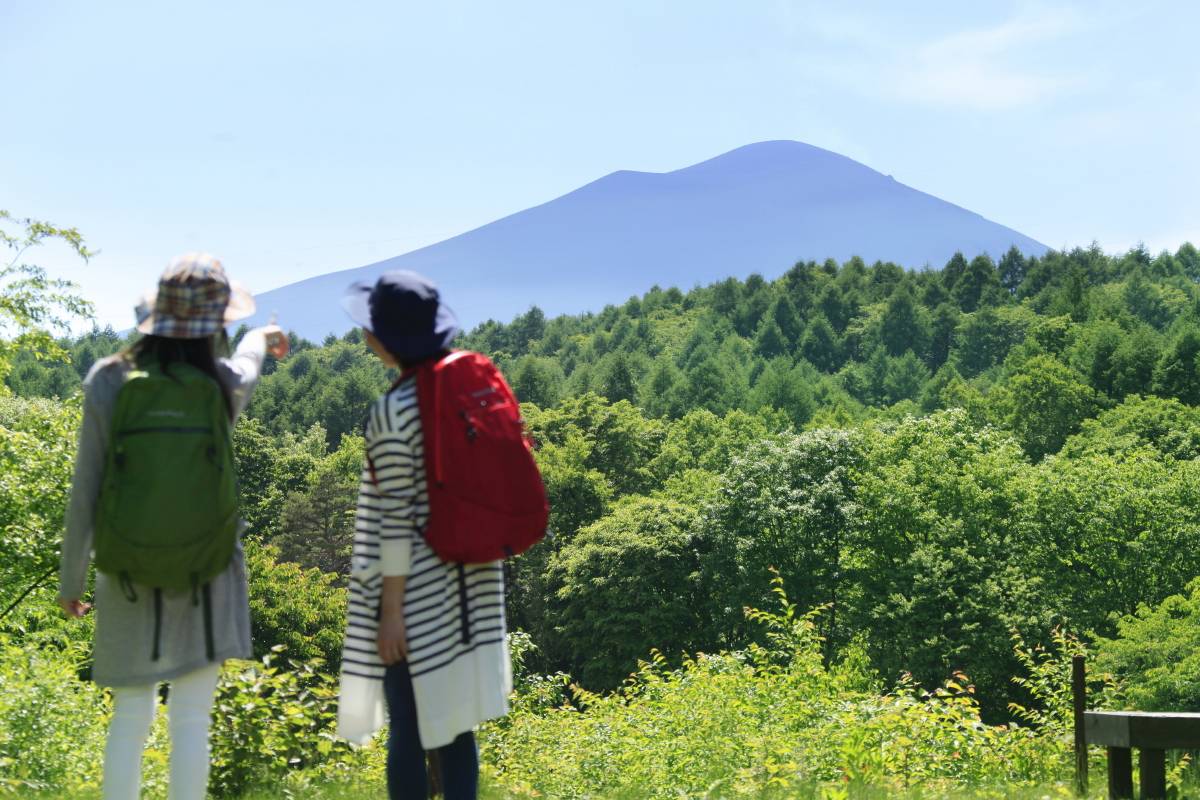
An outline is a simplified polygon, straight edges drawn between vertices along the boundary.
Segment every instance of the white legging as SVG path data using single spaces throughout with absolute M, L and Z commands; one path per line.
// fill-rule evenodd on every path
M 168 706 L 168 724 L 171 742 L 169 800 L 201 800 L 206 794 L 209 769 L 209 747 L 208 736 L 212 706 L 220 669 L 219 665 L 210 665 L 182 676 L 170 682 Z M 155 714 L 157 685 L 113 688 L 114 708 L 105 751 L 103 800 L 137 800 L 140 793 L 142 755 Z

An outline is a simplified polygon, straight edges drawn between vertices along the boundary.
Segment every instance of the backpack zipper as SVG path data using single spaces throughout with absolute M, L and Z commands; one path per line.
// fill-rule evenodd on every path
M 122 437 L 142 434 L 163 432 L 164 433 L 207 434 L 212 432 L 212 428 L 199 426 L 159 426 L 157 427 L 143 427 L 126 429 L 117 433 L 118 437 Z

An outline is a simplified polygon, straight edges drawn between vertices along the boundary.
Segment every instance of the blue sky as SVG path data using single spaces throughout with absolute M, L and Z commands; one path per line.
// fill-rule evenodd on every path
M 0 208 L 78 227 L 102 253 L 85 267 L 53 247 L 39 254 L 40 263 L 80 283 L 103 323 L 128 324 L 132 301 L 176 252 L 201 248 L 221 255 L 233 275 L 257 291 L 406 252 L 552 198 L 617 169 L 669 171 L 754 141 L 793 138 L 836 151 L 1055 247 L 1100 243 L 1112 251 L 1143 241 L 1154 250 L 1200 239 L 1200 65 L 1195 54 L 1200 4 L 1188 2 L 995 2 L 857 3 L 612 0 L 602 3 L 526 2 L 228 2 L 180 3 L 64 0 L 0 0 L 0 74 L 6 76 L 0 142 Z

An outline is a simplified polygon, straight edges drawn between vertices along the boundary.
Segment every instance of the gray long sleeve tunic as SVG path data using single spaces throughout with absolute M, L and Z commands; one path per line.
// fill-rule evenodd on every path
M 96 614 L 93 679 L 104 686 L 137 686 L 170 680 L 210 664 L 207 656 L 202 606 L 193 602 L 192 592 L 163 592 L 159 658 L 153 659 L 155 619 L 152 589 L 134 584 L 135 601 L 128 599 L 116 578 L 97 572 L 94 600 Z M 115 356 L 96 362 L 84 382 L 84 409 L 61 558 L 59 594 L 62 598 L 77 599 L 83 595 L 92 553 L 95 511 L 104 471 L 115 401 L 131 366 L 125 359 Z M 239 541 L 229 567 L 210 582 L 215 662 L 251 656 L 248 592 L 243 552 Z M 218 361 L 218 372 L 231 395 L 235 417 L 244 410 L 260 375 L 266 347 L 265 336 L 259 329 L 247 333 L 233 357 Z

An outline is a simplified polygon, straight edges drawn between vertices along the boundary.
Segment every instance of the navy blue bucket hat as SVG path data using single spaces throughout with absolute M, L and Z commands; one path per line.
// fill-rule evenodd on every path
M 441 302 L 437 288 L 429 279 L 410 271 L 391 271 L 383 274 L 373 285 L 366 282 L 356 282 L 348 288 L 342 300 L 342 305 L 353 321 L 373 334 L 394 357 L 407 362 L 423 360 L 447 348 L 459 331 L 458 322 L 453 312 Z

